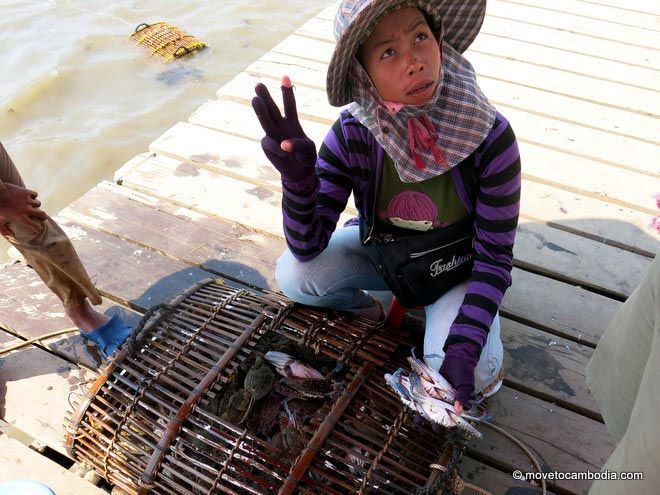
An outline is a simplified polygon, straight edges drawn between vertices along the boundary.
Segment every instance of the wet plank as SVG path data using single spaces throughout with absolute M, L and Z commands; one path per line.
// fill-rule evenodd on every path
M 0 416 L 7 422 L 60 453 L 67 455 L 63 445 L 65 416 L 70 409 L 69 399 L 71 394 L 80 392 L 79 385 L 85 384 L 96 376 L 90 371 L 62 359 L 42 349 L 33 346 L 10 353 L 0 359 Z
M 494 423 L 526 444 L 534 454 L 545 472 L 552 471 L 598 471 L 614 449 L 614 445 L 610 440 L 605 425 L 573 412 L 547 402 L 516 391 L 504 386 L 499 392 L 489 399 L 488 411 L 494 418 Z M 490 429 L 484 425 L 479 425 L 484 438 L 470 443 L 468 449 L 469 455 L 509 472 L 518 469 L 531 472 L 534 470 L 531 462 L 520 448 L 498 432 Z M 592 482 L 587 480 L 558 480 L 547 485 L 551 489 L 564 490 L 570 493 L 586 494 Z
M 510 386 L 552 403 L 558 403 L 569 409 L 596 419 L 601 420 L 600 409 L 592 397 L 585 383 L 585 367 L 593 352 L 592 348 L 513 321 L 506 318 L 501 318 L 501 336 L 504 348 L 505 382 Z
M 53 332 L 73 327 L 71 322 L 64 314 L 60 301 L 43 283 L 32 269 L 22 264 L 16 264 L 0 270 L 0 284 L 3 288 L 0 298 L 0 327 L 6 329 L 11 334 L 19 336 L 23 339 L 14 338 L 14 344 Z M 75 363 L 94 369 L 100 365 L 102 357 L 96 346 L 83 338 L 78 330 L 74 329 L 68 334 L 43 340 L 41 344 L 55 353 Z M 126 307 L 105 299 L 97 310 L 109 316 L 118 314 L 130 325 L 134 326 L 139 322 L 140 315 Z
M 0 483 L 18 480 L 31 480 L 40 482 L 47 486 L 58 495 L 108 495 L 105 491 L 93 485 L 42 455 L 19 442 L 5 435 L 0 435 Z

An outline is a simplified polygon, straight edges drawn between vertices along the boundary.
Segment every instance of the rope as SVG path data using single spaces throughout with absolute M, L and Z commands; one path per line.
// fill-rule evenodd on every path
M 508 438 L 524 452 L 532 462 L 538 473 L 542 472 L 540 465 L 533 453 L 527 447 L 524 443 L 511 434 L 506 431 L 502 428 L 484 419 L 475 418 L 474 420 L 479 423 L 487 426 Z M 464 481 L 457 473 L 452 478 L 446 480 L 445 488 L 450 489 L 452 494 L 458 495 L 462 494 L 465 489 L 468 488 L 482 495 L 493 495 L 492 493 L 479 487 Z M 447 471 L 447 467 L 434 463 L 429 465 L 431 469 L 436 469 L 444 473 Z M 541 478 L 542 490 L 542 494 L 547 495 L 547 489 L 545 480 Z
M 79 329 L 75 327 L 71 327 L 65 329 L 52 332 L 38 337 L 32 338 L 26 341 L 9 346 L 0 350 L 0 356 L 1 356 L 10 352 L 16 350 L 29 346 L 35 343 L 42 343 L 39 341 L 46 339 L 55 337 L 76 331 Z
M 514 436 L 506 431 L 502 428 L 484 419 L 477 419 L 477 423 L 478 422 L 487 426 L 503 435 L 510 440 L 515 444 L 520 447 L 532 462 L 537 472 L 541 473 L 542 470 L 538 461 L 534 455 L 527 447 L 523 442 L 519 440 Z M 547 494 L 547 488 L 545 479 L 541 478 L 542 490 L 542 494 L 545 495 Z
M 482 495 L 493 495 L 492 493 L 482 488 L 472 484 L 464 481 L 459 475 L 455 475 L 454 477 L 446 482 L 446 487 L 450 490 L 452 494 L 458 495 L 462 494 L 465 489 L 468 488 Z M 430 468 L 438 470 L 442 472 L 446 472 L 447 468 L 444 466 L 437 464 L 431 464 Z

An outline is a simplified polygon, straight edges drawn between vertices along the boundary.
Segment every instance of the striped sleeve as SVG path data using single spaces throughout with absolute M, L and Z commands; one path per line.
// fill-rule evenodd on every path
M 342 132 L 341 120 L 337 120 L 328 133 L 319 151 L 316 166 L 316 173 L 304 180 L 293 183 L 283 182 L 283 195 L 282 206 L 284 235 L 290 251 L 300 261 L 309 261 L 322 252 L 327 246 L 330 238 L 335 229 L 340 215 L 344 210 L 353 187 L 353 178 L 349 164 L 348 148 Z
M 520 204 L 521 170 L 519 151 L 514 133 L 506 119 L 498 115 L 498 119 L 483 145 L 480 156 L 476 157 L 478 177 L 478 187 L 475 209 L 475 262 L 464 299 L 457 316 L 450 329 L 445 348 L 454 343 L 467 342 L 476 346 L 480 352 L 485 344 L 488 332 L 501 303 L 506 289 L 510 286 L 513 255 L 513 246 L 517 228 Z

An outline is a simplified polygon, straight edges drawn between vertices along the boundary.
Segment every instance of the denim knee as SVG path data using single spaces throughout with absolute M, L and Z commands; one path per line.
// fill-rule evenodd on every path
M 313 294 L 306 294 L 304 288 L 307 277 L 306 274 L 307 270 L 304 263 L 296 259 L 287 248 L 276 262 L 275 275 L 276 280 L 280 289 L 283 294 L 295 302 L 304 303 L 307 298 Z

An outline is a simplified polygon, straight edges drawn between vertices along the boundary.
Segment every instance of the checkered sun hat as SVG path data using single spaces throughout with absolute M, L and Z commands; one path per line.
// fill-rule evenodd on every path
M 435 35 L 460 53 L 464 52 L 475 39 L 484 20 L 486 5 L 486 0 L 343 0 L 338 9 L 334 23 L 334 32 L 337 43 L 328 68 L 326 85 L 329 103 L 334 106 L 343 106 L 353 101 L 349 81 L 347 75 L 349 65 L 361 45 L 368 37 L 380 18 L 393 11 L 403 7 L 416 7 L 427 15 Z

